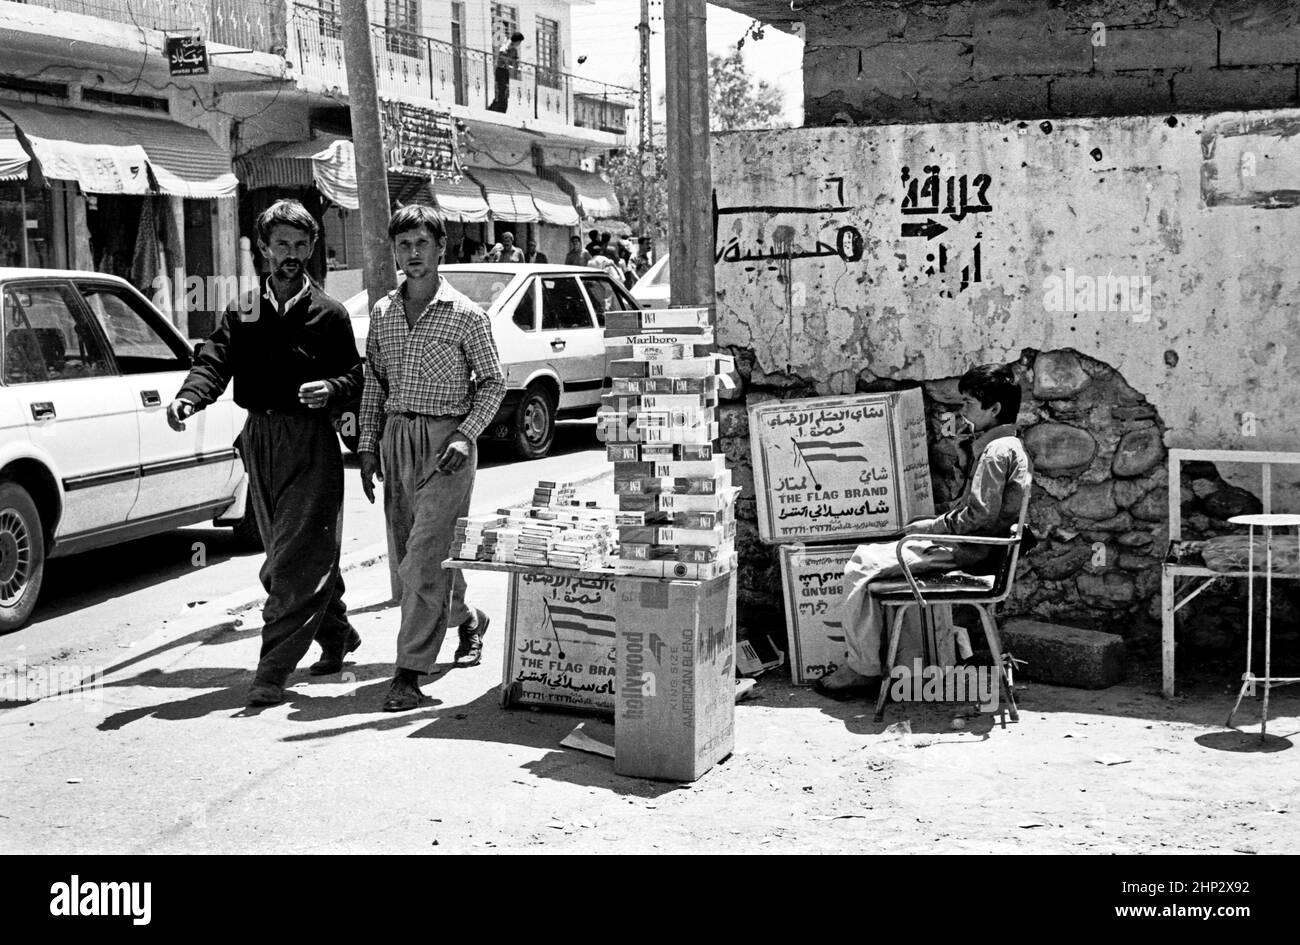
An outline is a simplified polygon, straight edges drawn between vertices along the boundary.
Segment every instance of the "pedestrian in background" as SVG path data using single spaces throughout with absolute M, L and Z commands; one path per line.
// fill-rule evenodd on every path
M 577 235 L 570 237 L 570 247 L 565 259 L 565 265 L 574 266 L 586 266 L 592 257 L 590 253 L 583 248 L 581 237 Z
M 397 211 L 390 221 L 389 234 L 396 260 L 406 277 L 404 283 L 375 304 L 371 317 L 360 420 L 360 472 L 364 494 L 373 503 L 375 477 L 383 482 L 390 562 L 400 587 L 401 616 L 394 678 L 382 706 L 384 711 L 406 711 L 420 706 L 419 676 L 433 672 L 449 623 L 458 626 L 460 644 L 454 658 L 457 665 L 477 665 L 489 618 L 466 605 L 463 573 L 441 567 L 449 555 L 457 518 L 468 515 L 477 462 L 476 440 L 494 416 L 505 394 L 504 378 L 488 318 L 481 308 L 451 286 L 437 273 L 446 242 L 444 223 L 432 208 L 416 204 Z
M 191 415 L 217 400 L 233 379 L 235 402 L 249 412 L 238 443 L 248 480 L 248 499 L 267 555 L 259 576 L 268 596 L 263 608 L 262 649 L 247 704 L 270 705 L 283 701 L 286 681 L 315 639 L 322 647 L 322 659 L 309 669 L 313 676 L 340 672 L 345 655 L 358 647 L 361 639 L 347 621 L 343 581 L 339 568 L 344 488 L 341 450 L 328 407 L 353 400 L 361 390 L 362 367 L 346 309 L 309 280 L 304 272 L 320 232 L 316 221 L 297 200 L 280 200 L 260 215 L 256 224 L 258 247 L 271 270 L 260 295 L 226 309 L 217 329 L 197 351 L 193 367 L 167 411 L 168 424 L 179 431 Z
M 526 250 L 524 254 L 524 262 L 532 264 L 548 264 L 549 260 L 546 254 L 539 251 L 538 246 L 535 240 L 529 239 L 526 244 Z
M 525 259 L 524 253 L 514 244 L 514 234 L 508 230 L 501 234 L 497 259 L 492 261 L 506 263 L 523 263 Z

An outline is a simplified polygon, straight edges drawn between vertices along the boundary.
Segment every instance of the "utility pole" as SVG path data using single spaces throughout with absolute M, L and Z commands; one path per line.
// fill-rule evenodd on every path
M 670 269 L 670 304 L 715 307 L 714 264 L 713 202 L 709 131 L 708 55 L 706 41 L 706 0 L 664 0 L 666 70 L 667 138 L 667 162 Z
M 638 29 L 640 38 L 639 101 L 638 107 L 640 119 L 639 129 L 638 162 L 639 193 L 638 238 L 646 235 L 647 160 L 653 144 L 651 105 L 652 101 L 651 88 L 650 38 L 650 0 L 640 0 L 641 17 Z
M 384 154 L 374 73 L 370 23 L 367 5 L 363 0 L 350 0 L 339 4 L 348 88 L 361 220 L 365 280 L 371 307 L 397 284 L 394 263 L 387 236 L 390 204 L 387 183 L 387 164 Z

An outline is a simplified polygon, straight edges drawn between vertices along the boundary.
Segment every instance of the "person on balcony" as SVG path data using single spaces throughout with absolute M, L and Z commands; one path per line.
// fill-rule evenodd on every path
M 516 31 L 511 36 L 509 42 L 502 45 L 497 51 L 494 70 L 495 88 L 495 98 L 487 108 L 504 114 L 507 110 L 510 80 L 518 71 L 519 49 L 525 38 L 523 34 Z

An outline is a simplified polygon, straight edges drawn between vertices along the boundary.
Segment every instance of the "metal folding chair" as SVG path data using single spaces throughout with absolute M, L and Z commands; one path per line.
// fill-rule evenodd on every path
M 886 622 L 890 629 L 886 668 L 876 706 L 875 721 L 882 721 L 889 692 L 889 680 L 896 662 L 903 617 L 908 606 L 918 606 L 922 628 L 922 641 L 928 641 L 931 636 L 929 608 L 937 604 L 970 604 L 978 612 L 1000 681 L 1007 695 L 1007 708 L 1013 722 L 1019 719 L 1012 686 L 1013 674 L 1009 656 L 1003 651 L 992 609 L 1008 596 L 1012 588 L 1027 514 L 1030 490 L 1026 490 L 1017 522 L 1009 538 L 926 534 L 908 535 L 898 541 L 897 555 L 905 581 L 885 581 L 872 584 L 872 593 L 885 609 Z M 979 545 L 1007 548 L 999 569 L 994 575 L 978 576 L 959 571 L 919 577 L 913 574 L 904 557 L 906 544 L 928 542 L 945 545 Z

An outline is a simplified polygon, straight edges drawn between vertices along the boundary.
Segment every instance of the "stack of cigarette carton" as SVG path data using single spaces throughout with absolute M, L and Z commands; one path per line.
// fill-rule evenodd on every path
M 719 387 L 733 366 L 731 357 L 712 353 L 714 340 L 706 309 L 670 309 L 607 313 L 605 331 L 613 388 L 603 399 L 597 434 L 606 442 L 608 458 L 614 463 L 614 486 L 618 504 L 619 554 L 614 566 L 619 574 L 708 581 L 735 567 L 734 493 L 718 437 L 717 407 Z
M 535 493 L 535 498 L 547 493 L 545 504 L 524 508 L 503 508 L 492 514 L 461 517 L 457 523 L 450 555 L 457 559 L 558 567 L 579 570 L 595 570 L 608 567 L 615 543 L 615 514 L 612 510 L 596 508 L 593 504 L 581 505 L 573 498 L 574 485 L 567 483 L 540 482 Z

